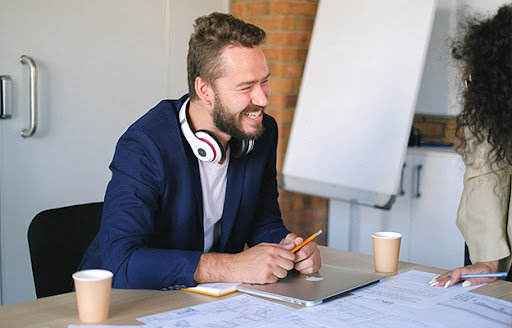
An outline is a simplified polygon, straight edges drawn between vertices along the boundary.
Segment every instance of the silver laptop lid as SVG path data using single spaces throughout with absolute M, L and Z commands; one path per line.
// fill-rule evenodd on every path
M 328 265 L 323 265 L 318 273 L 310 275 L 303 275 L 294 270 L 290 271 L 286 277 L 273 284 L 241 284 L 237 286 L 237 290 L 243 292 L 298 304 L 306 306 L 311 306 L 316 305 L 328 300 L 333 299 L 357 289 L 376 283 L 382 280 L 385 276 L 374 273 L 370 273 L 346 268 Z

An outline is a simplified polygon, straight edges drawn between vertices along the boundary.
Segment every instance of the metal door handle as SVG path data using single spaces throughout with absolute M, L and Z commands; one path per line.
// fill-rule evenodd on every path
M 417 176 L 416 194 L 416 198 L 420 198 L 421 197 L 420 186 L 420 181 L 421 171 L 423 167 L 421 164 L 419 165 L 417 165 L 417 172 L 416 170 Z
M 29 86 L 30 98 L 30 127 L 27 129 L 23 129 L 21 133 L 22 137 L 31 137 L 35 132 L 37 128 L 37 84 L 36 65 L 34 61 L 31 57 L 24 55 L 23 54 L 20 58 L 21 63 L 29 65 L 30 73 L 30 82 Z
M 399 189 L 399 195 L 405 195 L 405 191 L 403 187 L 404 177 L 404 172 L 406 165 L 405 161 L 404 163 L 401 172 L 400 184 Z
M 0 76 L 0 119 L 7 119 L 11 118 L 12 113 L 11 104 L 11 81 L 10 76 Z

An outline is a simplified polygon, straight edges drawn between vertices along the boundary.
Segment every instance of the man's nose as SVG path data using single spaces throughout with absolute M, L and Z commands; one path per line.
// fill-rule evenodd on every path
M 255 87 L 253 92 L 252 99 L 252 103 L 255 105 L 263 107 L 267 106 L 269 102 L 270 91 L 270 87 L 265 87 L 260 85 L 260 86 Z

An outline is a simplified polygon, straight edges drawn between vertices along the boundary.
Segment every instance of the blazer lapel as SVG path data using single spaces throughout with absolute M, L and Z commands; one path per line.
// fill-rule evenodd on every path
M 193 153 L 191 149 L 186 149 L 185 151 L 186 153 L 191 180 L 191 186 L 197 210 L 197 214 L 200 221 L 201 230 L 204 234 L 203 217 L 203 204 L 201 183 L 199 169 L 198 160 Z M 204 235 L 201 235 L 203 241 L 204 243 Z
M 229 164 L 227 178 L 226 194 L 221 224 L 222 229 L 221 232 L 220 252 L 224 252 L 226 246 L 228 241 L 235 221 L 239 206 L 244 182 L 244 178 L 246 167 L 246 157 L 238 158 L 231 157 Z

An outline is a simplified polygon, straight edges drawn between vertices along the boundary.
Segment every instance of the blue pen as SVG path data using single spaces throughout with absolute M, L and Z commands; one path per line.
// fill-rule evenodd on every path
M 460 277 L 461 279 L 478 278 L 498 277 L 506 277 L 508 273 L 506 272 L 499 272 L 495 273 L 487 273 L 473 274 L 469 274 L 463 275 Z M 451 278 L 451 276 L 448 276 L 448 278 Z

